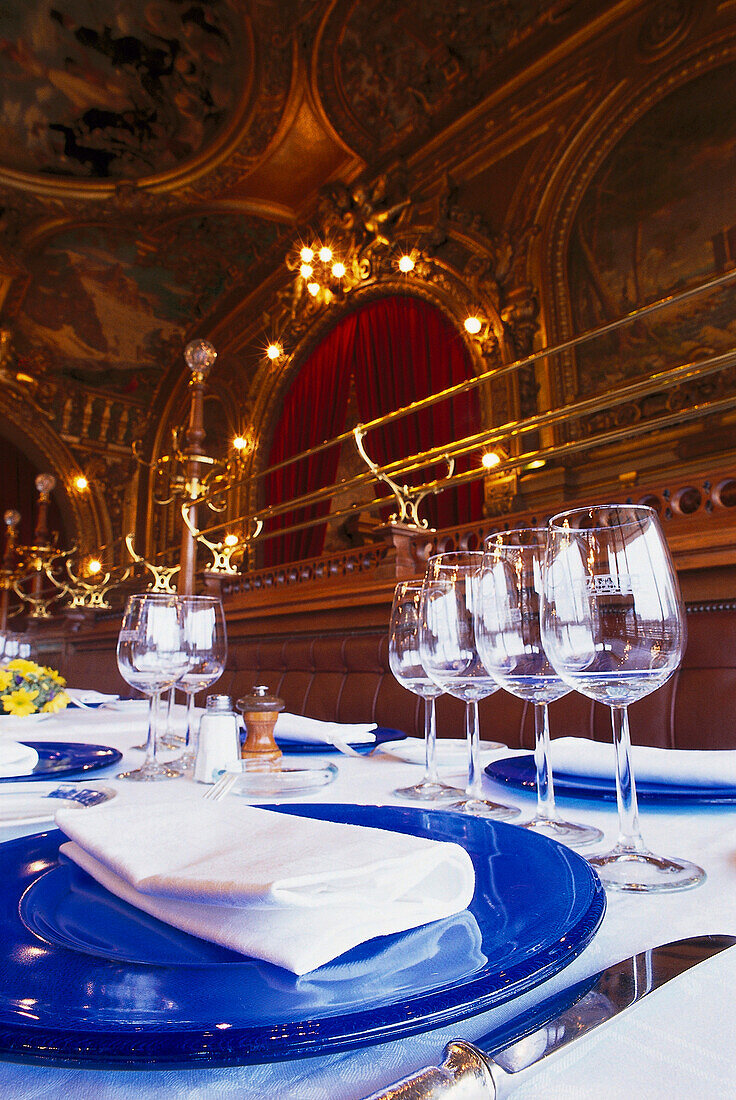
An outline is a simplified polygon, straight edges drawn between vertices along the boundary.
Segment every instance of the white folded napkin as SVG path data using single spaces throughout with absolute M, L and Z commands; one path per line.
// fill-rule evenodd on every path
M 103 703 L 116 701 L 120 698 L 118 694 L 107 694 L 93 690 L 74 688 L 67 688 L 66 690 L 72 705 L 91 706 L 99 705 Z
M 367 744 L 375 742 L 376 723 L 366 723 L 344 724 L 322 721 L 299 715 L 283 712 L 278 715 L 274 731 L 277 738 L 284 741 L 301 741 L 318 744 L 328 744 L 339 748 L 344 744 Z
M 29 774 L 37 764 L 39 758 L 35 749 L 19 742 L 2 740 L 0 744 L 0 777 L 4 778 Z
M 114 894 L 152 915 L 194 935 L 302 974 L 326 963 L 368 939 L 412 928 L 460 912 L 468 906 L 474 890 L 474 870 L 469 855 L 458 845 L 376 829 L 281 814 L 253 807 L 201 801 L 185 804 L 169 796 L 142 814 L 139 807 L 116 800 L 78 814 L 62 809 L 56 815 L 57 824 L 73 842 L 60 849 Z
M 736 750 L 682 750 L 637 746 L 632 746 L 632 766 L 635 778 L 642 781 L 666 784 L 715 787 L 736 787 Z M 553 739 L 551 746 L 552 771 L 576 776 L 615 779 L 615 756 L 612 744 L 573 737 Z

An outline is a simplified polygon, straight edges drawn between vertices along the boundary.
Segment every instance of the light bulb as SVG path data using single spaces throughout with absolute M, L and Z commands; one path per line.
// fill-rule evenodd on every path
M 242 436 L 236 436 L 232 441 L 232 445 L 234 449 L 240 451 L 246 448 L 247 444 L 247 440 Z
M 330 248 L 324 245 L 319 251 L 318 255 L 321 262 L 328 263 L 332 258 L 332 252 Z
M 282 349 L 280 345 L 274 343 L 269 345 L 266 352 L 267 356 L 270 360 L 275 360 L 279 358 L 282 353 Z
M 490 469 L 500 464 L 501 460 L 501 456 L 495 451 L 487 451 L 482 454 L 481 461 L 482 465 L 487 469 Z
M 306 279 L 310 277 L 313 273 L 313 268 L 309 263 L 305 263 L 300 266 L 300 275 Z
M 475 316 L 471 316 L 465 319 L 464 326 L 468 333 L 474 335 L 480 332 L 482 325 L 481 320 Z
M 238 536 L 234 534 L 229 534 L 225 536 L 224 541 L 225 545 L 229 547 L 237 545 L 239 541 Z
M 334 277 L 339 279 L 343 277 L 346 273 L 346 269 L 344 264 L 340 262 L 336 262 L 333 266 L 331 270 Z
M 404 273 L 412 271 L 415 265 L 413 260 L 410 255 L 405 254 L 400 257 L 398 264 L 399 270 Z
M 82 492 L 88 489 L 89 484 L 87 477 L 83 475 L 77 475 L 73 481 L 74 486 L 76 490 Z
M 312 296 L 316 296 L 320 290 L 320 285 L 315 282 L 311 282 L 307 284 L 307 289 Z
M 308 263 L 314 258 L 314 253 L 312 249 L 308 247 L 303 247 L 300 252 L 300 258 L 303 262 Z
M 95 575 L 100 572 L 102 568 L 102 564 L 97 558 L 92 558 L 88 560 L 86 567 L 86 571 L 88 575 Z

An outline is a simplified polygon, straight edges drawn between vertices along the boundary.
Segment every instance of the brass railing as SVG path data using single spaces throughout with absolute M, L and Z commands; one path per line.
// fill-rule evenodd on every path
M 448 442 L 379 466 L 371 461 L 367 470 L 334 484 L 312 489 L 297 497 L 219 520 L 200 533 L 203 542 L 217 533 L 250 527 L 250 534 L 243 539 L 244 545 L 261 542 L 362 513 L 377 512 L 396 502 L 396 496 L 376 495 L 373 499 L 277 528 L 269 528 L 269 520 L 331 500 L 337 491 L 342 494 L 370 483 L 376 484 L 412 477 L 442 460 L 449 461 L 502 443 L 508 448 L 512 442 L 656 394 L 665 393 L 736 366 L 736 348 L 659 371 L 623 386 L 477 432 L 460 440 Z M 357 446 L 371 430 L 396 423 L 401 418 L 478 387 L 633 324 L 653 314 L 736 282 L 736 269 L 691 289 L 665 298 L 569 340 L 491 370 L 370 421 L 251 475 L 250 483 L 321 452 L 353 438 Z M 565 440 L 508 455 L 492 468 L 495 479 L 535 463 L 564 462 L 567 456 L 617 443 L 736 409 L 736 385 L 733 393 L 681 407 L 640 422 L 600 431 L 585 438 Z M 490 476 L 481 465 L 473 469 L 421 482 L 405 490 L 418 497 L 457 487 Z M 219 494 L 217 490 L 199 500 L 214 504 Z M 232 483 L 231 489 L 250 484 L 247 480 Z

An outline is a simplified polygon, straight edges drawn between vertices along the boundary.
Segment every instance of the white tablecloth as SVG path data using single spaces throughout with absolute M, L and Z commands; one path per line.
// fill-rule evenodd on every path
M 649 809 L 644 805 L 641 816 L 645 839 L 654 850 L 692 859 L 706 868 L 707 883 L 692 891 L 654 896 L 610 894 L 604 924 L 588 948 L 561 974 L 520 1001 L 440 1030 L 355 1052 L 277 1064 L 222 1070 L 103 1071 L 45 1068 L 0 1062 L 0 1096 L 19 1100 L 62 1100 L 71 1095 L 84 1100 L 143 1100 L 237 1098 L 243 1100 L 357 1100 L 410 1072 L 441 1059 L 444 1043 L 454 1037 L 478 1038 L 524 1006 L 622 957 L 677 937 L 706 933 L 736 933 L 736 808 Z M 617 1100 L 630 1094 L 651 1100 L 732 1098 L 736 1076 L 736 1048 L 733 996 L 736 985 L 736 947 L 679 977 L 637 1008 L 570 1047 L 513 1095 L 521 1100 L 562 1097 L 566 1100 Z M 365 759 L 330 756 L 340 766 L 337 780 L 305 801 L 398 804 L 391 791 L 419 779 L 422 769 L 378 753 Z M 126 751 L 122 767 L 139 764 L 143 754 L 128 750 L 145 732 L 142 711 L 122 718 L 116 711 L 74 711 L 33 726 L 28 739 L 85 741 L 113 745 Z M 616 806 L 562 803 L 566 815 L 601 826 L 611 844 L 616 838 Z M 120 797 L 145 803 L 156 798 L 157 786 L 128 783 L 112 779 L 113 773 L 89 773 L 89 785 L 114 783 Z M 203 787 L 179 778 L 182 798 L 201 798 Z M 505 800 L 519 804 L 529 817 L 535 803 L 528 797 L 515 798 L 507 790 Z M 0 841 L 21 835 L 22 829 L 0 829 Z M 446 772 L 457 783 L 459 772 Z

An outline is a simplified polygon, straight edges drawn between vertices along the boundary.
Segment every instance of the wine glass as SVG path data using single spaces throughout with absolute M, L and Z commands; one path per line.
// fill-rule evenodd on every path
M 181 777 L 181 772 L 169 765 L 161 764 L 157 758 L 157 743 L 161 693 L 172 685 L 187 668 L 188 659 L 184 644 L 182 626 L 182 612 L 177 596 L 149 593 L 130 596 L 127 602 L 117 646 L 117 657 L 120 673 L 127 683 L 150 697 L 148 734 L 145 760 L 141 768 L 121 774 L 117 777 L 140 781 L 150 781 Z
M 468 782 L 465 800 L 452 806 L 473 815 L 505 820 L 518 816 L 520 812 L 517 808 L 493 802 L 484 798 L 479 757 L 478 700 L 495 692 L 498 686 L 482 664 L 476 649 L 473 609 L 478 597 L 478 587 L 483 559 L 482 551 L 461 551 L 437 555 L 430 558 L 424 580 L 420 608 L 420 656 L 423 667 L 441 690 L 464 701 L 469 760 Z M 497 743 L 490 743 L 490 747 L 503 747 Z
M 654 855 L 645 846 L 640 833 L 635 783 L 631 766 L 627 705 L 661 687 L 673 674 L 682 660 L 686 637 L 685 618 L 675 571 L 654 510 L 641 505 L 608 505 L 562 512 L 550 520 L 543 581 L 542 638 L 548 657 L 560 677 L 572 688 L 611 707 L 620 834 L 612 851 L 589 859 L 606 886 L 622 890 L 661 891 L 691 887 L 703 880 L 704 870 L 687 861 Z
M 215 683 L 224 671 L 227 654 L 227 642 L 225 620 L 221 598 L 206 596 L 178 596 L 182 611 L 182 625 L 184 645 L 187 656 L 187 664 L 175 686 L 187 695 L 187 710 L 185 751 L 175 762 L 182 769 L 193 768 L 196 757 L 198 737 L 198 724 L 195 720 L 195 695 Z
M 535 768 L 538 812 L 523 826 L 573 847 L 581 847 L 602 840 L 603 832 L 594 827 L 562 820 L 556 811 L 550 749 L 548 705 L 569 692 L 569 687 L 556 674 L 545 654 L 541 640 L 539 613 L 542 569 L 547 540 L 547 529 L 525 528 L 497 534 L 486 539 L 483 567 L 480 583 L 481 597 L 476 606 L 476 634 L 478 650 L 483 663 L 501 687 L 514 696 L 533 703 L 535 724 Z
M 419 612 L 422 589 L 422 580 L 400 582 L 395 589 L 392 607 L 389 634 L 389 664 L 394 677 L 406 689 L 424 699 L 425 757 L 425 771 L 422 780 L 408 787 L 397 789 L 394 793 L 402 797 L 431 802 L 463 797 L 463 791 L 440 781 L 437 773 L 436 746 L 435 698 L 442 694 L 442 690 L 427 674 L 422 665 L 419 653 Z

